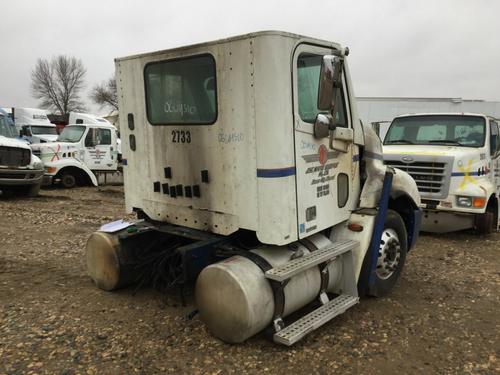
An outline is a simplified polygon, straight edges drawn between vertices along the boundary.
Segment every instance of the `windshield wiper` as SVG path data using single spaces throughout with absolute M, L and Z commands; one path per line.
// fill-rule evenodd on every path
M 407 140 L 403 139 L 400 139 L 396 140 L 389 140 L 384 143 L 386 144 L 414 144 L 414 142 Z
M 437 143 L 450 144 L 462 146 L 463 144 L 454 140 L 430 140 L 427 142 L 432 143 Z

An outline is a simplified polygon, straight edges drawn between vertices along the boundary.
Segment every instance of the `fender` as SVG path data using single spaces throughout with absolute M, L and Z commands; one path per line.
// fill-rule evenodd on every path
M 58 160 L 51 162 L 44 162 L 45 168 L 50 167 L 56 168 L 56 171 L 50 175 L 55 175 L 62 169 L 66 167 L 74 167 L 78 168 L 82 170 L 87 174 L 91 181 L 94 186 L 98 186 L 98 182 L 96 177 L 92 171 L 83 163 L 77 159 L 73 158 L 66 158 Z

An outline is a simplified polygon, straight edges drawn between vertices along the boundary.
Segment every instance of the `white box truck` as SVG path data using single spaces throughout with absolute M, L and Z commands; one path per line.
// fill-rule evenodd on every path
M 87 243 L 87 264 L 90 276 L 101 289 L 110 290 L 132 283 L 151 284 L 160 288 L 166 288 L 196 280 L 195 297 L 201 318 L 213 334 L 226 342 L 239 343 L 269 326 L 275 342 L 291 345 L 308 333 L 359 302 L 359 294 L 384 295 L 393 287 L 401 273 L 407 252 L 416 241 L 420 221 L 419 196 L 416 184 L 407 173 L 383 166 L 381 142 L 371 129 L 363 127 L 359 118 L 346 60 L 348 50 L 335 43 L 283 32 L 270 31 L 257 33 L 196 45 L 117 59 L 116 68 L 124 158 L 125 207 L 144 221 L 134 223 L 113 223 L 92 234 Z M 294 322 L 283 319 L 313 301 L 318 303 L 312 311 Z
M 117 133 L 116 128 L 110 124 L 88 124 L 68 125 L 64 128 L 56 142 L 35 144 L 31 145 L 34 153 L 39 156 L 44 163 L 45 171 L 43 185 L 50 185 L 57 183 L 66 188 L 71 188 L 76 186 L 91 185 L 98 186 L 97 174 L 115 173 L 118 169 Z
M 474 228 L 480 233 L 487 234 L 497 230 L 499 223 L 500 165 L 500 139 L 499 122 L 493 118 L 482 114 L 464 113 L 429 113 L 402 115 L 397 117 L 392 121 L 384 140 L 384 159 L 386 164 L 406 171 L 415 179 L 422 198 L 421 205 L 423 213 L 422 229 L 429 232 L 448 232 Z
M 0 192 L 4 193 L 9 192 L 26 195 L 32 197 L 38 195 L 42 181 L 44 171 L 42 161 L 32 153 L 30 148 L 25 142 L 15 139 L 16 135 L 16 130 L 14 126 L 6 112 L 0 109 Z
M 52 142 L 56 140 L 58 136 L 56 125 L 52 124 L 48 119 L 46 111 L 42 109 L 14 107 L 16 108 L 12 108 L 12 114 L 17 131 L 21 137 L 31 143 L 37 143 Z

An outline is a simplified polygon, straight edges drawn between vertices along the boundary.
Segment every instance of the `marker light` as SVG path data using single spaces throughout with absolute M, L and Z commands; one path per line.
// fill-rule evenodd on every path
M 482 197 L 474 197 L 473 200 L 473 207 L 476 208 L 483 208 L 486 204 L 486 198 Z

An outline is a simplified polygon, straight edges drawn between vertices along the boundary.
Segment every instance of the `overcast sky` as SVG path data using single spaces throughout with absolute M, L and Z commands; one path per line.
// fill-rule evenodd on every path
M 373 1 L 307 0 L 199 1 L 191 0 L 169 1 L 123 0 L 119 1 L 93 0 L 78 1 L 60 0 L 1 0 L 0 45 L 2 49 L 0 67 L 0 106 L 37 107 L 37 102 L 30 93 L 30 73 L 39 57 L 47 58 L 61 54 L 80 57 L 87 69 L 85 101 L 92 86 L 112 76 L 114 72 L 114 58 L 138 53 L 164 49 L 256 31 L 273 29 L 288 31 L 338 42 L 351 48 L 349 62 L 356 96 L 457 97 L 500 101 L 500 0 L 426 0 L 414 1 L 399 0 Z M 106 113 L 96 107 L 89 106 L 94 112 Z

